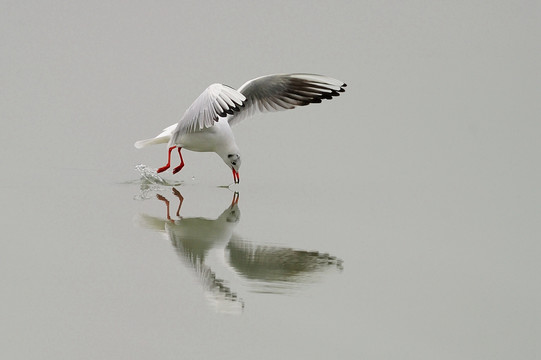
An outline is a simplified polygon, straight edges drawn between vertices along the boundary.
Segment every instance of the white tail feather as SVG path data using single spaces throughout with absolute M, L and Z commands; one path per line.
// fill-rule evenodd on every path
M 171 135 L 174 130 L 176 129 L 177 125 L 178 124 L 174 124 L 164 129 L 159 135 L 154 138 L 142 140 L 137 141 L 134 145 L 137 149 L 140 149 L 147 146 L 152 145 L 166 143 L 171 139 Z
M 163 137 L 159 137 L 137 141 L 134 145 L 137 149 L 140 149 L 145 147 L 151 145 L 166 143 L 170 140 L 170 136 L 165 136 Z

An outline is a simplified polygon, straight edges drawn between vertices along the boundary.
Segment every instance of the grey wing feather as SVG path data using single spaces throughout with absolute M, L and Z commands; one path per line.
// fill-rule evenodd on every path
M 199 131 L 211 127 L 217 122 L 220 117 L 225 117 L 239 111 L 244 105 L 246 97 L 236 90 L 228 86 L 221 84 L 212 84 L 198 97 L 186 111 L 178 123 L 172 135 L 170 143 L 174 144 L 178 142 L 182 135 Z
M 264 76 L 248 81 L 237 90 L 246 97 L 245 106 L 239 111 L 228 117 L 229 124 L 234 125 L 244 119 L 260 113 L 288 110 L 299 106 L 303 106 L 313 103 L 319 103 L 324 99 L 331 99 L 336 96 L 345 91 L 346 84 L 341 81 L 325 76 L 313 74 L 294 73 L 292 74 L 280 74 Z

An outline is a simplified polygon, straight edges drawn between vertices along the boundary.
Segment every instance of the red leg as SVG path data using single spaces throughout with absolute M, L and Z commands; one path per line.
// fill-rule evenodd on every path
M 240 181 L 239 173 L 234 169 L 232 167 L 233 176 L 235 185 L 236 183 L 237 185 Z
M 178 150 L 179 156 L 181 161 L 180 165 L 173 169 L 173 174 L 175 174 L 181 170 L 184 166 L 184 162 L 181 153 L 181 147 L 179 147 Z
M 175 188 L 173 186 L 172 190 L 174 195 L 179 199 L 179 203 L 176 214 L 177 217 L 180 217 L 179 213 L 184 199 L 180 192 Z
M 170 218 L 170 213 L 169 208 L 170 204 L 168 200 L 163 196 L 159 194 L 157 194 L 156 197 L 160 200 L 164 202 L 165 202 L 167 211 L 167 219 L 171 221 L 173 221 L 171 217 Z
M 177 146 L 172 146 L 174 147 L 170 147 L 168 151 L 168 163 L 164 166 L 158 169 L 157 172 L 158 173 L 160 173 L 166 170 L 170 167 L 171 154 L 172 150 Z

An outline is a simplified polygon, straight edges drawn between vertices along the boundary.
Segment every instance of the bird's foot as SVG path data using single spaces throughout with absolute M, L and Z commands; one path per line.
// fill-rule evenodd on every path
M 177 173 L 183 168 L 184 164 L 182 164 L 178 166 L 173 169 L 173 174 L 176 174 Z
M 164 166 L 158 169 L 157 172 L 158 173 L 160 173 L 166 171 L 168 168 L 169 170 L 170 165 L 165 165 L 167 166 Z

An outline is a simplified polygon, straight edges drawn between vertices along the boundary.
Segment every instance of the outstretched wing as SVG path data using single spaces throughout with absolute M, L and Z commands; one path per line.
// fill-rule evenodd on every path
M 313 103 L 319 103 L 324 99 L 330 99 L 345 91 L 346 84 L 341 81 L 325 76 L 313 74 L 294 73 L 292 74 L 280 74 L 264 76 L 248 81 L 237 90 L 246 97 L 245 106 L 239 111 L 228 117 L 229 125 L 234 125 L 244 119 L 259 113 L 271 112 L 292 109 L 298 106 L 303 106 Z
M 172 135 L 171 142 L 175 143 L 179 140 L 181 136 L 187 133 L 193 133 L 212 126 L 218 121 L 219 117 L 224 117 L 239 111 L 242 106 L 244 106 L 245 96 L 236 90 L 228 86 L 220 84 L 212 84 L 198 97 L 186 111 L 178 123 Z

